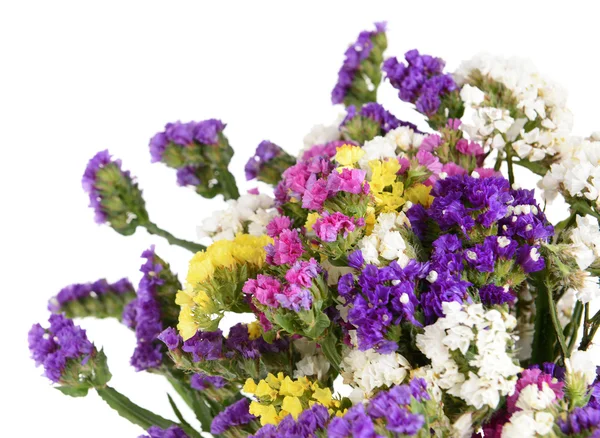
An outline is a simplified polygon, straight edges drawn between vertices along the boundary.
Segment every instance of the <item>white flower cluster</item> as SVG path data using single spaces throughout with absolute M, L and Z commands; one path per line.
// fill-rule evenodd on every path
M 445 390 L 450 394 L 462 399 L 475 408 L 480 409 L 486 405 L 494 409 L 498 406 L 501 396 L 505 396 L 513 392 L 521 368 L 515 364 L 510 353 L 514 348 L 516 337 L 512 333 L 516 325 L 516 319 L 509 314 L 494 309 L 485 311 L 481 304 L 462 305 L 456 302 L 442 303 L 445 316 L 424 329 L 424 333 L 417 335 L 417 346 L 431 361 L 431 368 L 435 376 L 435 383 L 440 389 Z M 452 353 L 462 355 L 463 365 L 469 365 L 468 376 L 462 373 L 457 362 L 453 358 Z
M 568 373 L 571 374 L 580 375 L 584 380 L 587 385 L 592 385 L 597 377 L 596 371 L 597 367 L 594 352 L 590 351 L 576 350 L 571 354 L 570 358 L 566 359 L 566 368 Z
M 577 227 L 572 229 L 570 237 L 572 244 L 572 249 L 579 268 L 583 271 L 587 269 L 600 255 L 600 229 L 597 220 L 590 215 L 582 216 L 577 215 L 576 219 Z M 585 304 L 600 296 L 600 287 L 598 277 L 592 275 L 586 271 L 582 287 L 568 290 L 566 295 L 574 295 L 577 299 Z
M 545 199 L 551 201 L 561 192 L 569 197 L 584 198 L 595 203 L 600 207 L 600 141 L 592 141 L 573 137 L 560 149 L 560 161 L 551 165 L 550 169 L 539 183 L 539 187 L 543 190 Z
M 473 140 L 482 142 L 490 147 L 503 148 L 506 142 L 511 142 L 514 149 L 520 158 L 538 161 L 555 154 L 560 144 L 564 142 L 572 127 L 572 115 L 566 107 L 566 95 L 561 88 L 541 77 L 532 65 L 525 60 L 516 58 L 505 59 L 488 55 L 481 55 L 461 64 L 454 76 L 458 84 L 462 87 L 461 96 L 466 108 L 463 118 L 463 127 L 469 134 Z M 522 111 L 525 117 L 515 120 L 509 114 L 510 108 L 495 108 L 489 106 L 489 102 L 485 102 L 485 93 L 470 84 L 471 75 L 477 70 L 485 77 L 502 84 L 511 91 L 517 109 Z M 525 132 L 525 126 L 528 121 L 535 121 L 537 126 Z
M 328 125 L 319 124 L 313 126 L 310 132 L 306 134 L 303 140 L 304 146 L 299 153 L 298 157 L 302 156 L 306 150 L 310 149 L 312 146 L 325 144 L 332 141 L 338 140 L 340 136 L 339 127 L 345 116 L 344 114 L 340 114 L 332 124 Z
M 236 200 L 228 200 L 228 209 L 213 212 L 212 216 L 203 220 L 202 225 L 197 228 L 197 233 L 199 238 L 210 237 L 215 241 L 226 239 L 231 240 L 239 233 L 246 232 L 252 235 L 259 236 L 265 234 L 266 226 L 277 214 L 277 210 L 273 206 L 275 201 L 272 197 L 262 194 L 257 195 L 251 194 L 246 194 L 241 196 Z
M 531 438 L 548 436 L 554 424 L 554 418 L 549 412 L 525 411 L 519 411 L 510 416 L 510 421 L 503 426 L 502 433 L 502 437 L 507 438 Z
M 294 346 L 301 356 L 301 360 L 295 364 L 294 378 L 296 379 L 300 377 L 309 376 L 314 376 L 319 380 L 323 379 L 327 374 L 330 367 L 330 363 L 321 351 L 317 349 L 317 343 L 304 338 L 301 338 L 294 341 Z
M 362 148 L 365 153 L 361 158 L 358 163 L 361 168 L 369 173 L 371 170 L 368 163 L 373 160 L 384 160 L 388 158 L 396 158 L 406 152 L 419 148 L 425 136 L 422 134 L 416 133 L 410 128 L 401 126 L 389 132 L 384 136 L 377 136 L 363 145 Z
M 378 216 L 377 221 L 370 235 L 363 237 L 359 242 L 358 246 L 362 253 L 364 259 L 367 264 L 372 264 L 379 265 L 381 262 L 380 258 L 390 261 L 396 260 L 401 267 L 405 267 L 411 259 L 406 253 L 407 245 L 399 230 L 400 227 L 410 224 L 405 214 L 401 213 L 392 212 L 390 213 L 382 213 Z
M 354 388 L 349 397 L 355 404 L 363 401 L 373 395 L 373 391 L 378 388 L 385 387 L 389 387 L 403 383 L 410 371 L 410 363 L 400 353 L 381 354 L 372 349 L 362 351 L 355 347 L 348 351 L 344 357 L 341 366 L 343 370 L 342 374 L 345 382 L 351 384 Z M 354 346 L 358 345 L 357 344 L 355 331 L 351 331 L 350 335 Z

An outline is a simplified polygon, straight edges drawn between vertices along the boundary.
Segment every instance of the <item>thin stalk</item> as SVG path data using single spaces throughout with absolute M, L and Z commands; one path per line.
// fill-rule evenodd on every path
M 568 331 L 569 341 L 567 346 L 570 356 L 575 346 L 580 325 L 582 320 L 583 314 L 583 306 L 581 302 L 577 300 L 573 314 L 571 320 L 567 328 L 570 330 Z
M 166 429 L 174 425 L 181 427 L 191 438 L 201 438 L 201 435 L 196 431 L 184 425 L 179 424 L 155 414 L 141 407 L 134 403 L 128 398 L 110 386 L 95 389 L 99 396 L 113 409 L 122 417 L 139 426 L 146 430 L 153 426 L 157 426 L 162 429 Z
M 512 158 L 513 156 L 512 150 L 512 146 L 507 144 L 505 148 L 506 152 L 506 159 L 508 171 L 508 179 L 511 186 L 514 184 L 515 179 L 514 175 L 513 162 Z
M 585 306 L 584 327 L 584 331 L 582 340 L 579 347 L 579 350 L 587 350 L 591 344 L 600 325 L 600 311 L 598 311 L 590 320 L 589 315 L 589 302 Z
M 162 237 L 166 239 L 170 244 L 182 247 L 194 253 L 205 250 L 207 248 L 203 245 L 199 244 L 178 238 L 173 235 L 165 230 L 161 229 L 155 224 L 149 221 L 146 223 L 142 224 L 150 234 L 157 235 Z

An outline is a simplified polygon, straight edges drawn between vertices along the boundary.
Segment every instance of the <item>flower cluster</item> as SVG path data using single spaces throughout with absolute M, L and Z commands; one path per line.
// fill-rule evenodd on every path
M 201 226 L 197 229 L 200 237 L 210 237 L 213 241 L 222 240 L 233 240 L 235 236 L 241 233 L 246 233 L 255 236 L 260 236 L 265 234 L 267 225 L 277 213 L 274 207 L 274 201 L 272 197 L 262 194 L 248 194 L 240 196 L 238 199 L 227 201 L 228 207 L 226 210 L 219 210 L 212 213 L 211 217 L 204 219 Z
M 484 56 L 462 64 L 456 73 L 445 70 L 444 60 L 410 50 L 403 61 L 382 58 L 387 44 L 384 24 L 376 24 L 374 31 L 362 32 L 346 53 L 331 100 L 345 105 L 344 112 L 332 125 L 317 125 L 304 139 L 304 147 L 295 158 L 270 141 L 262 141 L 245 165 L 246 177 L 261 183 L 242 197 L 228 168 L 233 153 L 219 120 L 170 124 L 150 141 L 151 158 L 177 170 L 178 181 L 206 197 L 222 196 L 227 205 L 203 221 L 197 236 L 212 242 L 208 247 L 178 238 L 150 221 L 135 180 L 105 150 L 90 160 L 83 182 L 98 219 L 126 236 L 139 227 L 193 252 L 183 286 L 152 247 L 143 253 L 142 277 L 136 294 L 127 279 L 111 284 L 104 280 L 65 287 L 50 303 L 50 328 L 34 325 L 28 337 L 33 358 L 65 395 L 83 396 L 92 388 L 109 406 L 147 431 L 151 438 L 201 437 L 201 433 L 169 397 L 177 422 L 155 415 L 108 386 L 106 358 L 67 317 L 116 317 L 135 332 L 137 341 L 131 362 L 134 367 L 164 377 L 193 412 L 203 431 L 230 438 L 450 436 L 463 438 L 600 437 L 600 378 L 593 349 L 600 318 L 592 309 L 600 295 L 600 133 L 583 139 L 570 135 L 570 116 L 562 92 L 523 63 Z M 383 73 L 403 101 L 412 103 L 425 131 L 399 119 L 376 101 Z M 515 179 L 517 165 L 539 177 L 544 200 Z M 563 220 L 553 224 L 545 214 L 547 203 L 560 194 L 568 207 Z
M 331 94 L 332 104 L 358 105 L 376 100 L 376 92 L 381 79 L 381 73 L 379 69 L 383 59 L 383 52 L 387 46 L 387 39 L 385 33 L 386 23 L 375 23 L 376 31 L 364 31 L 360 33 L 356 41 L 346 50 L 344 62 L 338 73 L 338 80 Z
M 104 278 L 91 283 L 80 283 L 67 286 L 60 290 L 58 294 L 50 299 L 48 305 L 48 309 L 53 313 L 63 313 L 70 318 L 83 317 L 92 315 L 99 318 L 110 317 L 122 318 L 124 308 L 135 296 L 135 290 L 130 282 L 126 277 L 114 283 L 108 283 Z
M 221 193 L 227 199 L 239 197 L 237 188 L 231 185 L 232 176 L 227 169 L 229 163 L 233 155 L 233 151 L 222 131 L 227 127 L 222 121 L 215 119 L 209 119 L 199 122 L 192 122 L 184 123 L 180 122 L 168 123 L 163 131 L 158 133 L 151 138 L 149 145 L 152 162 L 161 162 L 172 168 L 177 169 L 177 184 L 181 186 L 192 186 L 202 196 L 211 198 Z

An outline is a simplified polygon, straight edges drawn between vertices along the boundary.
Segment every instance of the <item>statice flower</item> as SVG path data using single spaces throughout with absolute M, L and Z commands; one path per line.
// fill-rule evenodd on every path
M 345 116 L 342 112 L 331 124 L 326 125 L 320 124 L 314 125 L 308 133 L 303 137 L 303 146 L 297 158 L 306 159 L 304 155 L 315 146 L 319 145 L 320 146 L 340 140 L 339 125 Z M 335 154 L 334 150 L 333 154 Z
M 393 87 L 399 90 L 399 96 L 401 100 L 415 104 L 418 111 L 430 117 L 437 113 L 444 97 L 456 89 L 456 83 L 450 74 L 443 73 L 445 63 L 442 59 L 426 55 L 421 55 L 416 49 L 405 53 L 406 65 L 395 58 L 390 58 L 385 61 L 382 69 Z
M 61 289 L 57 295 L 49 300 L 48 306 L 48 310 L 54 313 L 65 313 L 67 317 L 72 318 L 78 317 L 93 316 L 98 318 L 111 317 L 122 319 L 125 307 L 135 296 L 135 291 L 128 279 L 124 278 L 111 284 L 104 279 L 98 280 L 92 283 L 87 283 L 73 284 Z
M 224 210 L 218 210 L 212 213 L 210 217 L 203 220 L 202 225 L 198 227 L 198 234 L 200 238 L 205 237 L 210 237 L 214 242 L 222 239 L 233 240 L 236 235 L 240 233 L 245 233 L 256 236 L 260 236 L 265 234 L 267 224 L 276 216 L 277 212 L 274 206 L 274 199 L 268 195 L 262 194 L 248 194 L 240 196 L 238 199 L 227 201 L 228 207 Z
M 397 262 L 393 261 L 387 266 L 381 268 L 368 263 L 357 277 L 351 273 L 343 275 L 338 281 L 338 292 L 348 308 L 347 319 L 357 330 L 358 349 L 363 350 L 374 349 L 378 352 L 383 354 L 395 351 L 398 346 L 396 340 L 387 339 L 388 331 L 394 326 L 407 322 L 421 328 L 422 324 L 416 317 L 416 310 L 418 306 L 418 300 L 415 294 L 416 282 L 423 277 L 423 266 L 415 261 L 411 261 L 403 268 Z
M 350 334 L 354 348 L 348 350 L 344 356 L 341 365 L 343 372 L 344 381 L 352 385 L 354 389 L 350 397 L 355 403 L 359 403 L 366 399 L 371 398 L 377 389 L 398 385 L 404 382 L 411 368 L 410 364 L 406 358 L 397 352 L 392 352 L 385 354 L 379 353 L 373 349 L 363 350 L 356 348 L 357 344 L 356 331 L 352 330 Z
M 326 212 L 313 224 L 313 229 L 318 237 L 325 242 L 335 242 L 339 236 L 345 240 L 350 232 L 354 231 L 356 227 L 364 226 L 364 219 L 360 218 L 359 219 L 351 218 L 339 212 L 336 212 L 332 214 Z
M 364 262 L 380 266 L 382 262 L 396 260 L 401 267 L 405 267 L 414 255 L 413 251 L 407 243 L 402 235 L 403 227 L 411 225 L 404 213 L 391 212 L 389 213 L 381 213 L 378 217 L 371 233 L 360 240 L 358 245 Z
M 135 313 L 134 326 L 137 340 L 137 344 L 130 362 L 138 371 L 160 367 L 163 358 L 161 343 L 158 342 L 158 337 L 163 330 L 163 323 L 175 324 L 174 320 L 165 320 L 164 315 L 175 312 L 167 312 L 168 307 L 172 306 L 171 302 L 174 298 L 177 291 L 181 286 L 174 274 L 170 271 L 169 266 L 155 253 L 154 246 L 142 253 L 142 257 L 147 261 L 139 268 L 143 275 L 138 287 L 138 295 L 134 302 Z
M 347 107 L 347 115 L 340 125 L 340 129 L 344 136 L 360 144 L 362 144 L 378 136 L 384 136 L 389 132 L 399 127 L 407 127 L 417 132 L 416 125 L 398 119 L 381 105 L 374 102 L 370 102 L 359 108 L 352 106 Z
M 547 408 L 550 404 L 558 402 L 564 395 L 563 389 L 564 383 L 539 369 L 534 368 L 523 371 L 515 386 L 514 392 L 507 397 L 507 412 L 512 413 L 521 410 L 542 410 Z
M 242 398 L 227 407 L 214 418 L 211 424 L 210 432 L 215 435 L 222 434 L 232 428 L 243 426 L 256 420 L 257 417 L 249 413 L 249 400 L 246 398 Z
M 324 406 L 319 404 L 314 404 L 311 408 L 302 412 L 295 421 L 291 415 L 287 416 L 276 426 L 270 424 L 266 425 L 260 429 L 250 437 L 257 438 L 273 438 L 300 437 L 312 437 L 324 432 L 330 417 L 330 414 Z
M 190 386 L 194 389 L 202 391 L 208 389 L 213 388 L 218 389 L 223 387 L 227 384 L 227 380 L 220 376 L 213 376 L 202 373 L 195 373 L 190 379 Z
M 280 235 L 274 239 L 274 242 L 266 247 L 267 255 L 267 263 L 275 265 L 293 264 L 303 255 L 304 251 L 302 243 L 299 236 L 298 230 L 294 229 L 294 230 L 287 229 L 282 231 Z
M 245 166 L 245 174 L 247 180 L 257 179 L 268 184 L 275 185 L 279 182 L 282 174 L 285 170 L 296 162 L 296 159 L 283 150 L 282 148 L 269 141 L 265 140 L 260 143 L 257 148 L 254 155 L 248 161 Z
M 494 309 L 486 311 L 481 304 L 464 305 L 455 302 L 443 303 L 444 317 L 439 319 L 433 324 L 425 327 L 424 333 L 416 336 L 417 347 L 431 360 L 432 371 L 437 375 L 435 384 L 450 394 L 463 400 L 477 409 L 481 409 L 486 405 L 493 409 L 498 406 L 502 397 L 513 393 L 517 380 L 517 375 L 522 369 L 514 363 L 513 352 L 516 338 L 513 332 L 517 320 L 511 315 Z
M 385 23 L 375 23 L 376 31 L 364 31 L 360 33 L 356 41 L 346 50 L 344 62 L 338 73 L 338 80 L 331 94 L 331 99 L 333 104 L 359 105 L 366 102 L 375 101 L 377 88 L 381 80 L 380 66 L 382 61 L 382 54 L 388 45 L 385 33 Z
M 233 150 L 222 132 L 226 125 L 217 119 L 209 119 L 199 122 L 192 122 L 184 123 L 180 122 L 168 123 L 163 131 L 158 133 L 151 139 L 149 144 L 152 162 L 161 162 L 177 170 L 177 183 L 182 186 L 192 186 L 200 195 L 211 198 L 220 192 L 227 199 L 236 199 L 239 195 L 235 182 L 227 168 L 233 154 Z
M 153 426 L 148 429 L 147 432 L 148 435 L 142 435 L 138 438 L 188 438 L 188 435 L 179 427 L 175 425 L 163 429 L 158 426 Z
M 589 407 L 577 407 L 570 413 L 568 415 L 566 419 L 559 419 L 558 422 L 561 432 L 569 436 L 584 436 L 595 438 L 600 437 L 600 409 Z
M 527 60 L 514 58 L 508 59 L 486 55 L 481 55 L 461 64 L 454 76 L 461 90 L 461 96 L 466 108 L 463 120 L 472 138 L 494 148 L 503 149 L 508 141 L 520 158 L 532 161 L 539 161 L 555 155 L 566 141 L 572 125 L 572 116 L 566 105 L 566 94 L 558 87 L 541 76 Z
M 148 221 L 148 216 L 142 194 L 137 183 L 130 173 L 121 169 L 121 161 L 113 159 L 107 149 L 96 154 L 88 163 L 82 179 L 83 189 L 89 194 L 90 206 L 94 209 L 96 222 L 100 224 L 107 223 L 118 232 L 125 235 L 133 234 L 138 225 L 142 225 Z

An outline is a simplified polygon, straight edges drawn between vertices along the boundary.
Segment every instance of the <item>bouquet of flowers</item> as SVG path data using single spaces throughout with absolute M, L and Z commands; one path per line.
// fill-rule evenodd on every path
M 98 223 L 106 224 L 122 235 L 131 235 L 140 227 L 192 252 L 185 281 L 181 281 L 152 246 L 142 253 L 142 279 L 136 289 L 126 278 L 113 283 L 104 280 L 67 286 L 51 299 L 49 325 L 34 324 L 28 336 L 33 359 L 62 393 L 76 398 L 95 390 L 113 410 L 143 428 L 150 437 L 200 437 L 202 431 L 225 437 L 538 437 L 600 437 L 600 383 L 589 347 L 600 324 L 600 313 L 593 314 L 589 303 L 600 296 L 600 134 L 581 139 L 570 134 L 571 120 L 562 91 L 520 60 L 480 56 L 461 64 L 457 71 L 449 74 L 442 59 L 410 50 L 403 59 L 384 56 L 387 43 L 384 22 L 361 34 L 347 50 L 331 96 L 333 104 L 344 106 L 344 116 L 331 126 L 318 125 L 304 138 L 305 147 L 296 158 L 271 141 L 263 140 L 245 166 L 246 179 L 259 181 L 260 188 L 241 195 L 228 167 L 233 154 L 221 120 L 169 124 L 149 141 L 151 160 L 175 169 L 179 186 L 189 186 L 206 199 L 222 195 L 228 207 L 203 220 L 200 236 L 212 239 L 210 247 L 179 239 L 152 222 L 136 179 L 106 150 L 91 158 L 82 178 Z M 137 370 L 163 375 L 197 418 L 186 420 L 172 399 L 176 423 L 138 406 L 111 386 L 106 357 L 71 319 L 118 318 L 138 339 L 130 363 Z M 426 131 L 399 119 L 376 102 L 378 87 L 387 81 L 429 124 Z M 560 194 L 567 203 L 566 219 L 553 225 L 545 216 L 545 205 Z M 515 182 L 514 166 L 524 167 L 539 177 L 538 193 Z M 226 325 L 237 314 L 253 315 L 253 322 Z

